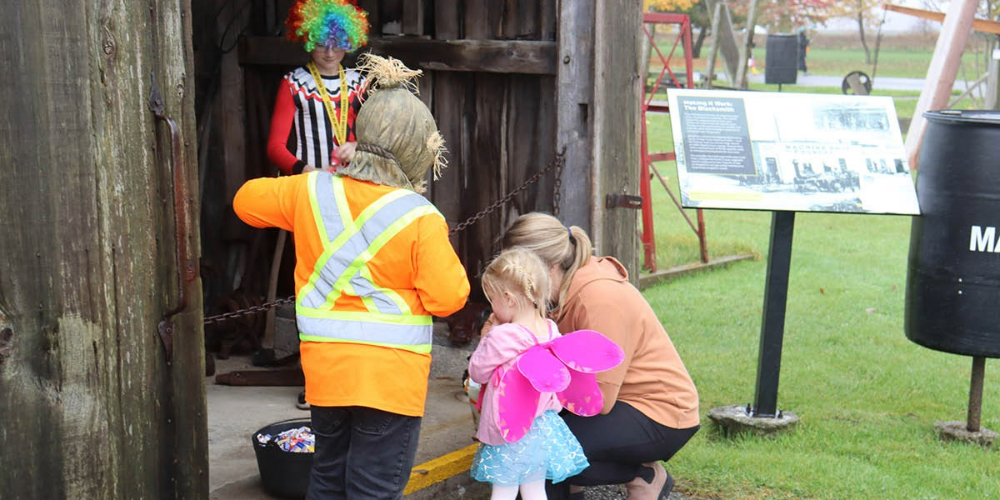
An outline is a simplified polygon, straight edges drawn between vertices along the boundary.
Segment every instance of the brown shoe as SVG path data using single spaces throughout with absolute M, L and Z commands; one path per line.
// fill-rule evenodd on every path
M 674 484 L 674 481 L 672 477 L 659 462 L 642 464 L 645 467 L 653 469 L 654 475 L 652 482 L 648 482 L 640 476 L 627 483 L 626 486 L 628 492 L 626 500 L 667 500 Z

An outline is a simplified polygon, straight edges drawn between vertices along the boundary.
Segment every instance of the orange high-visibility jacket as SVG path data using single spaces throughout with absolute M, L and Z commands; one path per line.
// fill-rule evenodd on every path
M 409 416 L 423 416 L 430 366 L 431 316 L 448 316 L 463 307 L 470 291 L 467 275 L 449 241 L 447 225 L 442 215 L 423 197 L 410 191 L 316 171 L 301 175 L 250 180 L 239 189 L 234 200 L 234 210 L 243 221 L 258 228 L 276 227 L 293 232 L 296 252 L 295 280 L 297 321 L 300 334 L 301 361 L 306 377 L 306 393 L 309 404 L 320 406 L 364 406 Z

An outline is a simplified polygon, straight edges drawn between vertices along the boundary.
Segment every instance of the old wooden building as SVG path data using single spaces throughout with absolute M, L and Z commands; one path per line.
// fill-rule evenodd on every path
M 450 166 L 427 194 L 453 227 L 484 209 L 554 162 L 558 152 L 564 152 L 565 168 L 552 168 L 509 202 L 454 237 L 452 241 L 473 277 L 496 251 L 502 230 L 519 214 L 532 211 L 555 213 L 569 225 L 579 225 L 591 234 L 599 252 L 618 256 L 635 272 L 635 210 L 604 207 L 607 194 L 638 194 L 638 102 L 641 91 L 636 53 L 640 32 L 640 7 L 637 2 L 530 0 L 363 0 L 358 3 L 369 13 L 371 42 L 363 50 L 393 56 L 425 72 L 419 80 L 420 95 L 432 111 L 445 138 Z M 213 272 L 208 295 L 215 296 L 238 284 L 257 289 L 264 287 L 274 245 L 232 223 L 229 201 L 245 179 L 278 172 L 265 155 L 270 115 L 278 83 L 285 72 L 308 61 L 308 54 L 298 45 L 284 40 L 284 22 L 291 0 L 197 2 L 195 9 L 195 54 L 199 90 L 202 161 L 203 194 L 204 262 Z M 221 225 L 223 238 L 211 239 Z M 290 290 L 290 280 L 282 280 L 284 291 Z M 246 279 L 232 273 L 246 271 Z
M 272 103 L 280 75 L 306 58 L 305 52 L 281 39 L 288 0 L 148 0 L 140 3 L 97 0 L 13 1 L 0 25 L 0 56 L 7 79 L 0 96 L 6 121 L 0 126 L 0 204 L 4 212 L 0 282 L 0 449 L 0 496 L 14 498 L 208 498 L 203 310 L 238 287 L 258 295 L 266 289 L 276 235 L 242 227 L 231 214 L 232 193 L 247 179 L 276 173 L 264 152 Z M 452 225 L 469 218 L 533 176 L 563 151 L 566 166 L 547 171 L 538 182 L 454 238 L 454 243 L 472 275 L 496 251 L 497 238 L 513 216 L 533 210 L 558 211 L 560 219 L 590 231 L 599 253 L 615 255 L 636 271 L 636 210 L 605 207 L 608 194 L 638 194 L 639 39 L 641 2 L 635 0 L 361 0 L 372 19 L 371 51 L 394 56 L 425 71 L 419 87 L 449 145 L 451 166 L 428 194 Z

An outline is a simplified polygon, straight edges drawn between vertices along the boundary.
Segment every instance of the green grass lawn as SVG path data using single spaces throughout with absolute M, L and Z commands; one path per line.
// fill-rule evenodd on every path
M 860 70 L 871 76 L 873 65 L 865 62 L 864 51 L 855 49 L 810 47 L 806 61 L 811 74 L 835 76 L 844 77 L 849 71 Z M 888 77 L 925 78 L 934 50 L 920 50 L 888 49 L 882 48 L 879 52 L 877 61 L 876 82 L 879 76 Z M 963 62 L 970 71 L 974 66 L 976 54 L 969 51 L 963 54 Z M 767 51 L 761 47 L 754 50 L 755 58 L 760 58 L 758 63 L 763 69 Z M 973 80 L 980 75 L 970 76 Z
M 779 408 L 796 412 L 802 419 L 797 429 L 774 439 L 755 437 L 728 439 L 719 435 L 705 415 L 715 406 L 750 403 L 753 399 L 770 222 L 769 212 L 705 210 L 710 255 L 715 258 L 736 253 L 755 253 L 759 259 L 737 263 L 723 269 L 694 275 L 643 290 L 669 332 L 699 390 L 703 430 L 667 465 L 682 491 L 699 498 L 742 499 L 956 499 L 1000 498 L 1000 458 L 997 451 L 940 442 L 932 432 L 935 420 L 965 420 L 972 359 L 938 352 L 915 345 L 905 338 L 903 323 L 910 217 L 798 213 L 796 218 L 779 392 Z M 697 260 L 698 242 L 655 178 L 653 192 L 658 263 L 661 268 Z M 987 363 L 982 419 L 983 426 L 1000 431 L 1000 380 L 995 363 Z M 672 150 L 668 115 L 650 115 L 651 150 Z M 657 164 L 676 193 L 677 183 L 673 162 Z

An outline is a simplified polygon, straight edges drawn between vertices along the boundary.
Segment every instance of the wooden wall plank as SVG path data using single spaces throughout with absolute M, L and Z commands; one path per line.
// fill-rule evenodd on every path
M 509 112 L 506 121 L 501 125 L 506 126 L 508 170 L 504 192 L 510 192 L 547 165 L 554 158 L 555 132 L 554 122 L 555 116 L 554 101 L 549 94 L 552 88 L 553 77 L 510 76 L 507 108 Z M 503 221 L 505 226 L 520 214 L 535 211 L 552 212 L 554 172 L 547 175 L 516 197 L 507 209 Z
M 370 25 L 369 36 L 371 38 L 377 37 L 381 35 L 381 27 L 379 3 L 379 0 L 359 0 L 358 5 L 367 12 L 369 24 Z
M 474 87 L 473 100 L 465 112 L 471 114 L 466 185 L 462 202 L 464 216 L 472 215 L 501 197 L 508 165 L 505 144 L 507 140 L 506 129 L 502 124 L 507 112 L 507 76 L 477 73 L 472 79 Z M 496 252 L 495 243 L 502 230 L 502 211 L 485 216 L 463 234 L 466 267 L 475 277 Z
M 518 0 L 501 0 L 495 3 L 502 5 L 500 24 L 500 30 L 496 38 L 505 39 L 517 39 L 520 28 L 518 14 Z
M 402 37 L 371 38 L 369 46 L 373 53 L 393 56 L 405 62 L 409 66 L 428 70 L 534 74 L 554 75 L 558 71 L 557 56 L 557 46 L 554 42 L 532 41 L 468 40 L 431 40 Z M 299 45 L 274 37 L 245 37 L 240 44 L 240 63 L 244 65 L 274 65 L 303 64 L 308 61 L 308 54 L 304 53 Z
M 380 0 L 378 9 L 381 25 L 381 29 L 380 34 L 402 34 L 402 25 L 404 14 L 404 3 L 409 3 L 402 0 Z
M 616 256 L 628 269 L 633 284 L 638 285 L 639 270 L 637 226 L 639 211 L 619 208 L 605 209 L 603 201 L 606 195 L 612 193 L 639 194 L 639 123 L 642 80 L 639 76 L 639 56 L 641 25 L 641 4 L 630 0 L 597 0 L 595 32 L 595 73 L 602 76 L 595 79 L 594 95 L 593 138 L 594 176 L 597 181 L 591 202 L 592 218 L 596 223 L 591 235 L 600 254 Z
M 450 227 L 453 227 L 464 219 L 461 204 L 463 189 L 464 144 L 464 110 L 466 106 L 466 87 L 470 84 L 472 75 L 452 73 L 436 73 L 435 78 L 433 105 L 433 112 L 440 131 L 445 140 L 449 165 L 442 174 L 441 178 L 432 184 L 431 199 L 445 217 Z M 458 249 L 458 238 L 452 242 Z
M 434 91 L 433 93 L 434 81 L 436 76 L 435 72 L 424 72 L 417 80 L 418 96 L 421 100 L 429 109 L 433 110 L 433 105 Z
M 466 173 L 465 183 L 468 187 L 463 198 L 463 215 L 471 215 L 484 208 L 501 196 L 507 166 L 506 147 L 506 128 L 502 124 L 508 110 L 506 98 L 508 90 L 506 75 L 479 73 L 473 76 L 472 96 L 466 111 L 469 129 Z M 483 218 L 462 235 L 465 264 L 471 276 L 477 276 L 496 252 L 495 242 L 502 231 L 502 212 L 496 212 Z M 466 0 L 464 14 L 465 38 L 472 40 L 486 40 L 495 38 L 499 35 L 501 4 L 487 0 Z
M 224 173 L 223 202 L 226 206 L 231 203 L 237 190 L 245 182 L 246 156 L 245 144 L 246 122 L 244 75 L 238 61 L 238 54 L 235 50 L 221 55 L 220 69 L 220 88 L 224 90 L 218 93 L 219 113 L 215 115 L 220 126 L 220 138 L 222 153 L 222 163 L 220 167 Z M 247 20 L 238 18 L 240 7 L 232 2 L 227 2 L 219 18 L 224 21 L 213 30 L 219 40 L 225 35 L 227 39 L 240 31 Z
M 467 163 L 463 159 L 465 152 L 464 140 L 466 96 L 467 90 L 471 82 L 471 75 L 444 71 L 434 72 L 435 78 L 433 105 L 432 110 L 448 150 L 447 157 L 449 164 L 439 179 L 432 184 L 431 199 L 444 216 L 450 227 L 454 227 L 464 219 L 461 204 L 464 180 L 463 172 Z M 451 40 L 460 38 L 461 30 L 459 0 L 435 0 L 435 26 L 434 39 Z M 454 236 L 452 240 L 453 247 L 460 249 L 460 236 Z
M 949 101 L 968 36 L 971 30 L 978 2 L 973 0 L 952 1 L 949 5 L 940 36 L 938 38 L 932 58 L 914 114 L 908 130 L 905 145 L 908 163 L 911 169 L 918 169 L 919 153 L 927 123 L 923 115 L 926 111 L 946 108 Z
M 434 5 L 435 32 L 433 38 L 440 40 L 453 40 L 461 38 L 460 7 L 459 0 L 435 0 Z
M 502 12 L 502 29 L 499 38 L 508 39 L 535 40 L 540 39 L 540 25 L 541 11 L 543 2 L 536 0 L 503 0 L 504 8 Z
M 403 15 L 402 26 L 403 34 L 410 35 L 423 35 L 426 10 L 426 0 L 409 0 L 404 3 L 403 10 Z
M 540 18 L 539 22 L 541 31 L 540 36 L 540 40 L 545 41 L 555 41 L 558 22 L 557 16 L 558 10 L 557 6 L 558 0 L 542 0 L 540 3 Z
M 558 44 L 559 68 L 555 87 L 551 90 L 555 95 L 557 109 L 556 131 L 556 151 L 565 149 L 565 162 L 561 190 L 561 219 L 568 225 L 577 225 L 592 234 L 594 230 L 590 207 L 592 202 L 593 184 L 593 151 L 591 139 L 591 116 L 593 101 L 594 73 L 593 65 L 595 0 L 579 0 L 574 2 L 563 1 L 559 2 Z
M 170 184 L 169 133 L 149 112 L 150 74 L 157 78 L 166 112 L 175 119 L 182 135 L 178 163 L 195 166 L 194 76 L 190 2 L 160 1 L 115 3 L 92 0 L 42 0 L 7 3 L 0 33 L 0 59 L 15 66 L 0 89 L 0 108 L 7 119 L 0 125 L 0 156 L 9 168 L 0 169 L 0 206 L 3 210 L 0 279 L 4 283 L 0 299 L 0 446 L 6 455 L 0 470 L 0 496 L 7 498 L 82 498 L 104 500 L 123 498 L 208 499 L 207 440 L 200 282 L 196 260 L 190 263 L 194 278 L 184 286 L 190 307 L 175 320 L 173 363 L 168 365 L 157 334 L 157 323 L 177 293 L 175 246 L 196 257 L 199 240 L 195 221 L 189 220 L 191 232 L 175 244 Z M 197 201 L 190 201 L 187 214 L 197 214 Z M 186 179 L 197 190 L 194 168 Z

